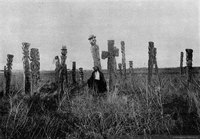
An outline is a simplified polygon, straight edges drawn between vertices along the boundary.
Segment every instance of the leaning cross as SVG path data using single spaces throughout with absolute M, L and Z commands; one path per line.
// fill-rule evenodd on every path
M 116 76 L 115 77 L 116 73 L 116 61 L 115 57 L 118 57 L 119 55 L 119 48 L 118 50 L 115 46 L 114 48 L 114 40 L 108 40 L 108 51 L 102 51 L 102 56 L 101 54 L 102 59 L 104 59 L 108 58 L 107 66 L 109 78 L 109 89 L 110 91 L 114 89 L 114 84 L 116 83 L 114 83 Z

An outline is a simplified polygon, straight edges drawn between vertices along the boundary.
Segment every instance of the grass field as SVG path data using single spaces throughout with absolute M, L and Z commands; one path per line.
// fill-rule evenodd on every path
M 107 97 L 105 98 L 94 99 L 92 96 L 92 92 L 86 87 L 80 88 L 74 91 L 73 87 L 65 88 L 65 94 L 61 99 L 57 99 L 57 92 L 55 91 L 50 94 L 43 92 L 32 96 L 24 95 L 23 88 L 20 84 L 23 81 L 17 81 L 19 84 L 15 86 L 12 91 L 12 96 L 1 98 L 0 105 L 1 116 L 0 127 L 0 135 L 4 138 L 27 138 L 38 139 L 43 138 L 48 139 L 67 138 L 82 138 L 91 139 L 96 138 L 100 139 L 107 138 L 111 138 L 111 136 L 115 136 L 114 138 L 124 135 L 132 136 L 139 135 L 200 135 L 200 129 L 200 77 L 198 74 L 194 74 L 192 83 L 188 84 L 185 77 L 175 73 L 171 74 L 161 74 L 158 76 L 154 75 L 151 86 L 147 84 L 147 75 L 143 74 L 135 74 L 132 78 L 128 77 L 127 80 L 118 80 L 115 90 L 111 92 L 107 92 Z M 51 72 L 41 73 L 42 82 L 53 81 L 53 76 Z M 85 74 L 85 81 L 89 78 L 91 71 L 87 71 Z M 23 80 L 20 75 L 17 79 Z

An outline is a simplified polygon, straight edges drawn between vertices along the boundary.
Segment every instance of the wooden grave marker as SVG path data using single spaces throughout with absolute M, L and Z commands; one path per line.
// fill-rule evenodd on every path
M 115 83 L 113 82 L 116 82 L 116 61 L 115 57 L 119 56 L 119 48 L 118 50 L 115 46 L 114 48 L 114 40 L 108 40 L 108 51 L 102 51 L 102 59 L 104 59 L 108 58 L 107 67 L 109 79 L 109 91 L 114 90 L 114 87 Z

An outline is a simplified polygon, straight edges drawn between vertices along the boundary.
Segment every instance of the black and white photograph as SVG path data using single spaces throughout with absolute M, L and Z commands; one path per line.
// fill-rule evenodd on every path
M 168 139 L 200 139 L 200 0 L 194 0 L 0 0 L 0 139 L 157 139 L 163 138 Z

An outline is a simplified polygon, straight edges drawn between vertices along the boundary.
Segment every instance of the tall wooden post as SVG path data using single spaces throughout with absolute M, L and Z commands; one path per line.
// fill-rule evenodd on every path
M 76 62 L 72 62 L 72 80 L 73 84 L 76 84 Z
M 121 41 L 121 50 L 122 56 L 122 60 L 123 74 L 125 80 L 126 78 L 126 64 L 125 51 L 125 42 L 123 41 Z
M 153 52 L 154 56 L 153 54 L 154 59 L 153 57 L 153 63 L 155 66 L 155 71 L 156 75 L 158 75 L 158 71 L 157 60 L 156 56 L 157 54 L 157 48 L 154 47 Z
M 92 54 L 93 59 L 94 67 L 97 66 L 98 66 L 101 71 L 102 69 L 101 64 L 99 51 L 99 47 L 96 43 L 96 36 L 92 35 L 89 35 L 91 36 L 87 39 L 90 41 L 91 47 L 90 49 Z
M 120 63 L 118 63 L 119 72 L 120 76 L 120 80 L 122 77 L 122 64 Z
M 114 86 L 116 81 L 116 66 L 115 57 L 118 56 L 119 56 L 119 49 L 115 48 L 114 45 L 114 40 L 108 40 L 108 51 L 102 51 L 102 59 L 104 59 L 108 58 L 107 66 L 109 78 L 109 91 L 114 90 Z
M 132 78 L 134 72 L 133 69 L 133 61 L 129 61 L 129 73 Z
M 79 76 L 80 82 L 78 83 L 82 84 L 83 82 L 84 75 L 83 72 L 83 68 L 79 68 Z
M 6 65 L 8 66 L 4 66 L 4 76 L 6 79 L 6 92 L 5 92 L 7 96 L 10 92 L 10 85 L 11 81 L 12 71 L 11 72 L 12 68 L 12 64 L 14 55 L 8 54 L 7 57 L 7 64 Z
M 153 71 L 153 62 L 154 56 L 153 58 L 154 53 L 153 55 L 154 51 L 154 42 L 149 42 L 149 48 L 148 46 L 149 52 L 148 51 L 149 55 L 148 66 L 148 83 L 151 84 L 152 75 Z
M 61 53 L 61 60 L 59 74 L 59 85 L 60 83 L 59 87 L 61 88 L 60 92 L 60 96 L 61 98 L 64 93 L 64 80 L 66 80 L 66 84 L 67 84 L 66 75 L 67 77 L 66 72 L 67 74 L 66 63 L 67 55 L 66 57 L 67 51 L 66 46 L 62 46 Z
M 31 64 L 30 62 L 31 72 L 31 83 L 32 88 L 31 90 L 33 94 L 36 90 L 37 88 L 37 87 L 40 77 L 40 64 L 39 60 L 40 60 L 39 50 L 36 48 L 32 48 L 30 52 L 30 58 Z
M 187 80 L 189 82 L 191 82 L 192 76 L 192 64 L 193 58 L 192 60 L 193 56 L 193 50 L 191 49 L 185 49 L 186 51 L 186 62 L 187 68 L 186 66 Z
M 30 94 L 31 88 L 30 78 L 30 74 L 29 59 L 30 59 L 29 54 L 29 49 L 30 43 L 24 42 L 22 44 L 23 55 L 24 55 L 22 59 L 23 60 L 23 64 L 25 77 L 25 92 L 26 94 Z
M 182 51 L 180 54 L 180 72 L 182 76 L 183 74 L 183 59 L 184 53 Z

